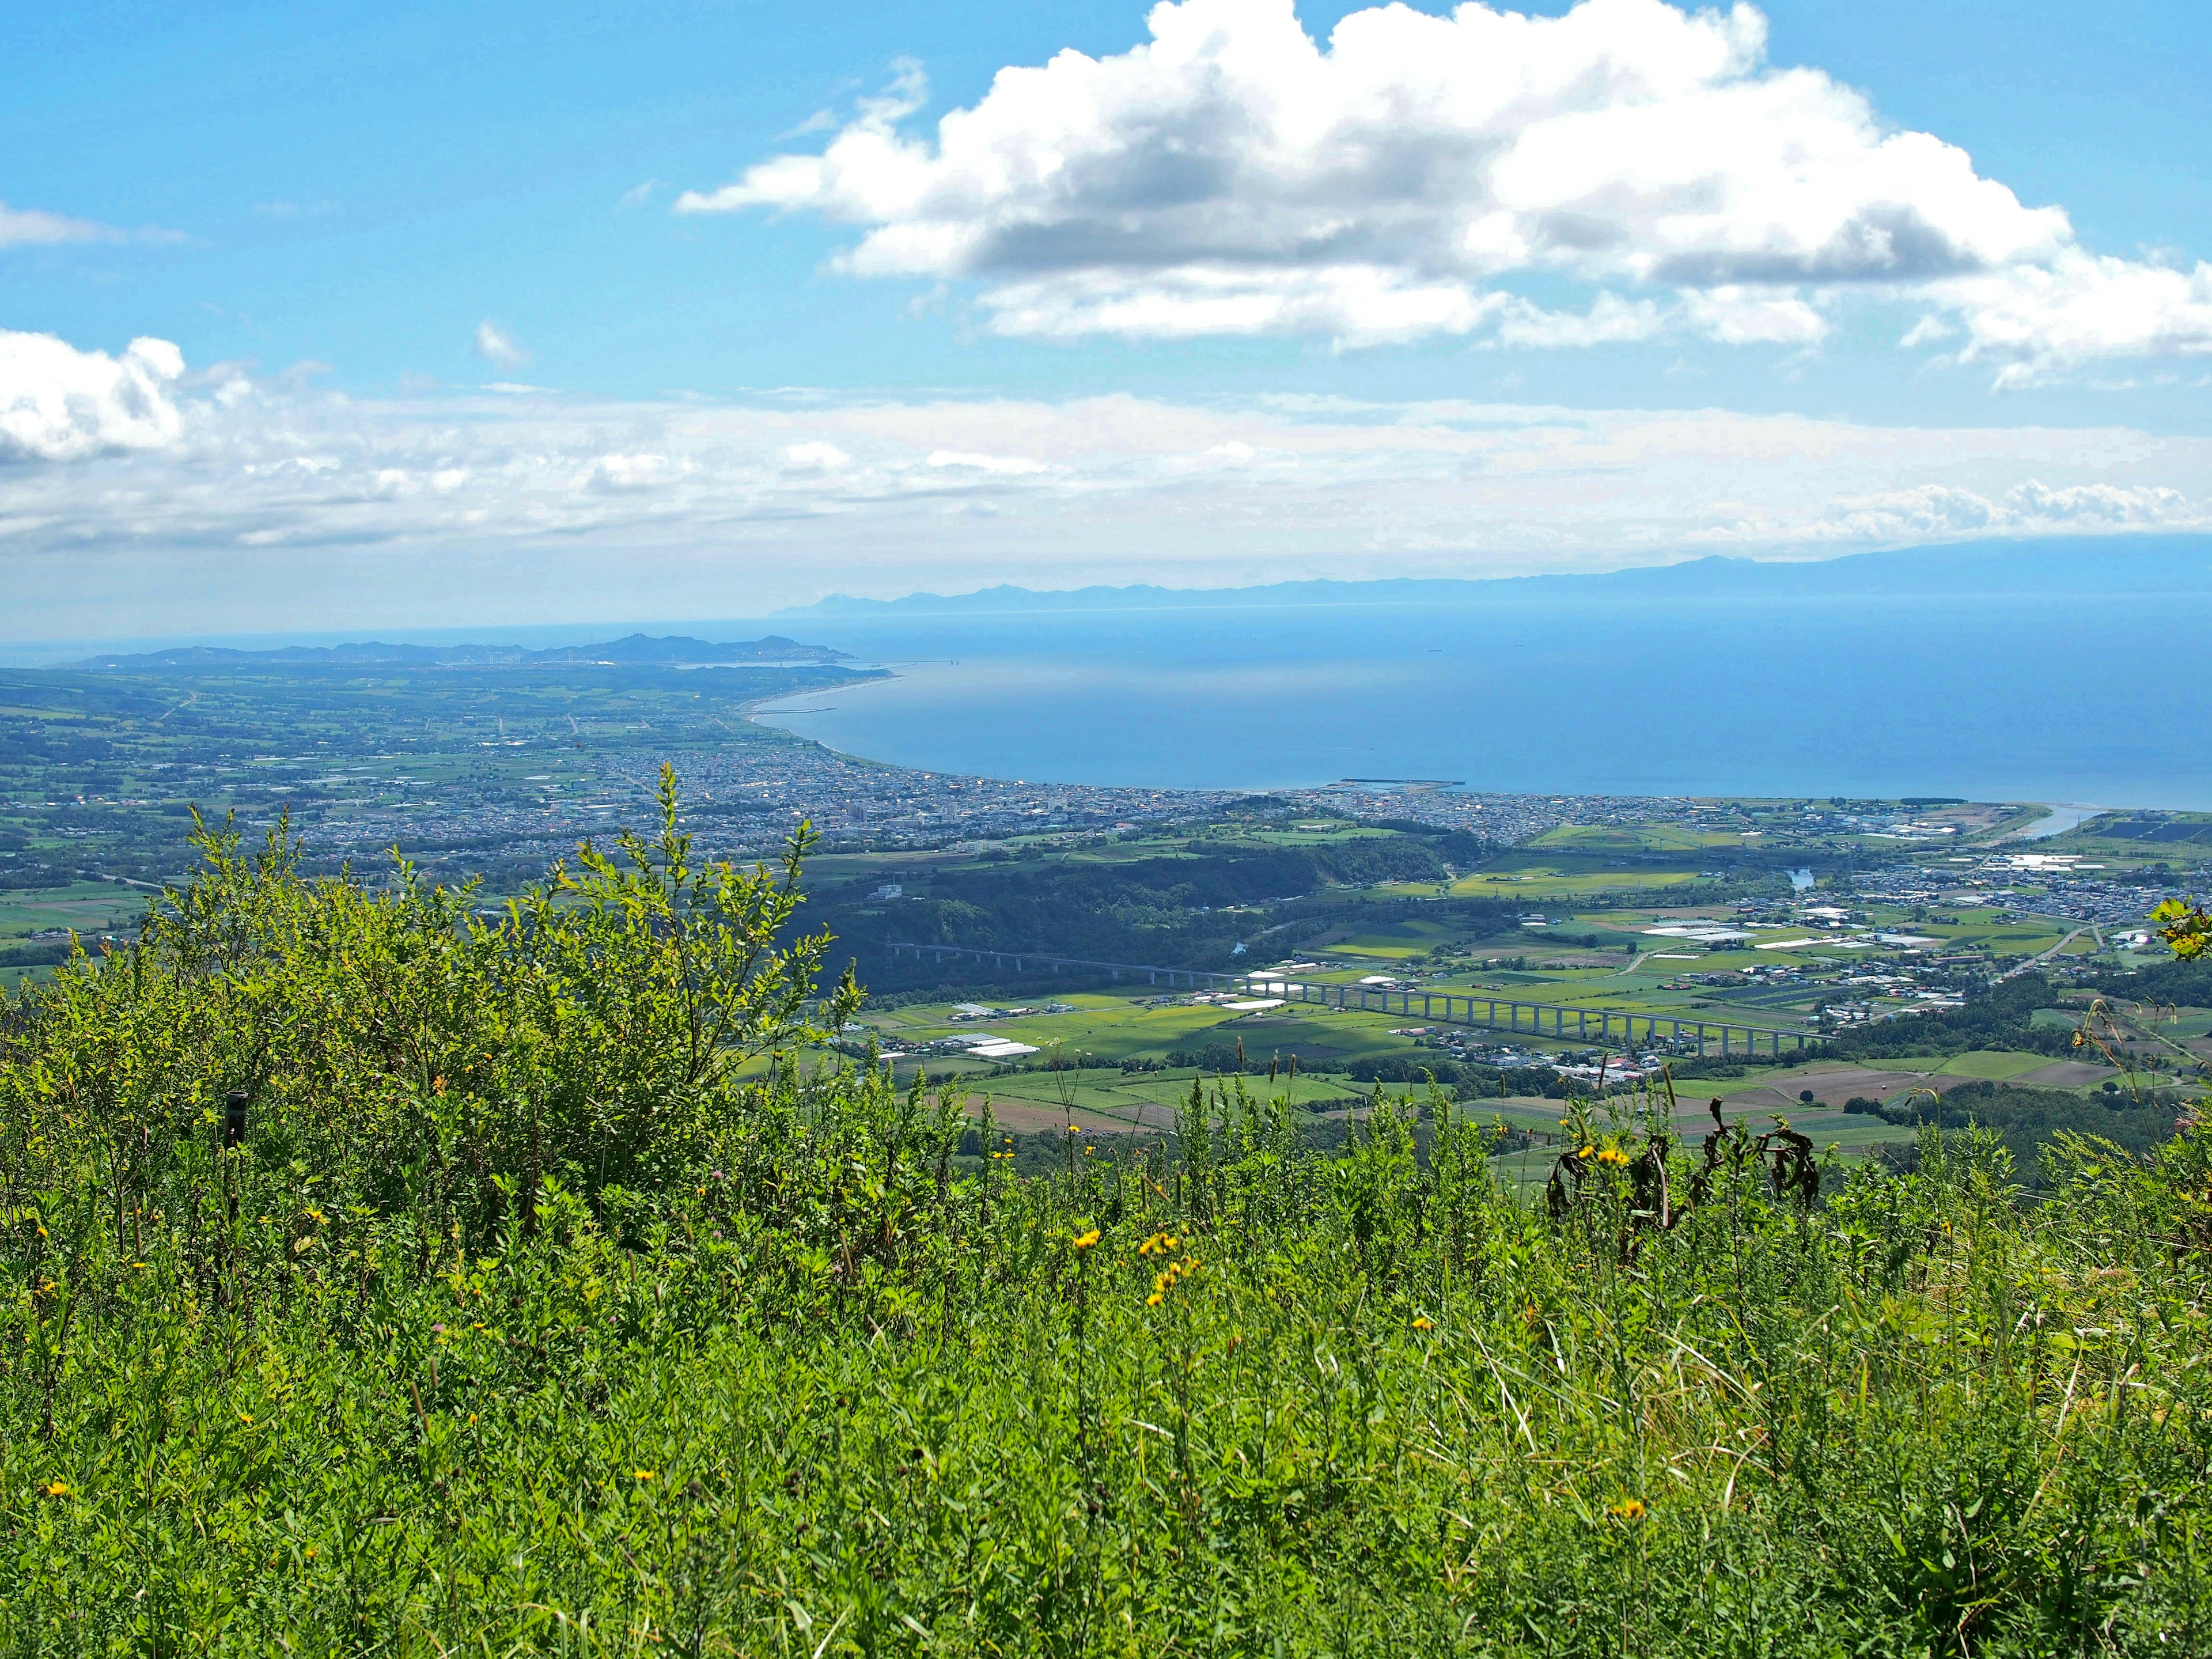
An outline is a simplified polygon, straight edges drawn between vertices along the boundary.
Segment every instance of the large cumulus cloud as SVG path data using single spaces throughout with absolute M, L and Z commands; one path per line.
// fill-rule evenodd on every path
M 2091 256 L 2059 207 L 2028 207 L 1938 137 L 1885 127 L 1862 94 L 1816 70 L 1771 67 L 1761 15 L 1748 5 L 1692 14 L 1656 0 L 1590 0 L 1553 19 L 1468 4 L 1441 18 L 1393 4 L 1346 16 L 1324 46 L 1304 33 L 1289 0 L 1166 0 L 1150 14 L 1150 42 L 1103 59 L 1065 51 L 1043 66 L 1003 69 L 979 103 L 945 116 L 933 142 L 901 132 L 924 95 L 912 65 L 816 154 L 777 156 L 720 189 L 684 192 L 679 212 L 805 209 L 865 228 L 841 264 L 854 275 L 981 279 L 984 312 L 999 332 L 1036 337 L 1317 333 L 1353 343 L 1446 334 L 1559 345 L 1688 331 L 1726 342 L 1813 343 L 1855 292 L 1923 301 L 1964 336 L 1960 353 L 2021 380 L 2108 355 L 2212 351 L 2212 267 L 2189 273 Z M 1581 309 L 1546 309 L 1510 285 L 1564 278 L 1598 291 Z
M 180 349 L 169 341 L 149 337 L 135 338 L 119 356 L 78 349 L 52 335 L 0 330 L 0 459 L 74 460 L 110 451 L 165 447 L 177 441 L 184 420 L 173 391 L 185 368 Z

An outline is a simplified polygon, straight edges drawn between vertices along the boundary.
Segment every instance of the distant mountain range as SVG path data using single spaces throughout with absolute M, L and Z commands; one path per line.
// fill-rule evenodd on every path
M 187 647 L 141 653 L 98 655 L 64 665 L 81 670 L 139 672 L 275 667 L 552 668 L 600 665 L 626 667 L 699 667 L 780 663 L 829 664 L 849 659 L 845 653 L 772 635 L 750 641 L 712 642 L 683 636 L 632 635 L 599 643 L 530 650 L 510 646 L 468 643 L 435 646 L 363 642 L 327 647 L 290 647 L 258 651 L 216 647 Z
M 1235 588 L 1176 589 L 1143 585 L 1042 592 L 1006 585 L 953 597 L 922 592 L 890 601 L 832 595 L 810 605 L 779 611 L 775 617 L 837 620 L 907 615 L 1420 604 L 1567 603 L 1712 599 L 1809 600 L 2019 597 L 2033 594 L 2124 595 L 2212 592 L 2212 536 L 2069 537 L 1924 547 L 1802 562 L 1758 561 L 1716 556 L 1675 564 L 1594 574 L 1488 579 L 1310 580 Z

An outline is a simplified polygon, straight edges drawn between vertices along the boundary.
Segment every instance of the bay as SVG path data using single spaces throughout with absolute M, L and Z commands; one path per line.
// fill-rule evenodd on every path
M 894 679 L 765 706 L 760 718 L 846 752 L 932 770 L 1070 783 L 1258 790 L 1328 784 L 1346 778 L 1425 778 L 1517 793 L 1943 796 L 2212 810 L 2204 739 L 2212 730 L 2212 689 L 2203 666 L 2212 592 L 2057 591 L 1933 594 L 1606 592 L 1570 590 L 1501 600 L 1434 596 L 1335 604 L 1048 608 L 782 616 L 776 625 L 894 671 Z

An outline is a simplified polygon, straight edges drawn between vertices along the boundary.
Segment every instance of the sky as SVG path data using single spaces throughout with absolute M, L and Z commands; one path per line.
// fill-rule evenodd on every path
M 0 91 L 0 637 L 24 640 L 757 615 L 823 595 L 1128 581 L 1217 586 L 1297 578 L 1589 571 L 1723 553 L 1785 559 L 1985 538 L 2212 527 L 2212 21 L 2186 3 L 1793 0 L 1703 11 L 1642 0 L 1445 8 L 1194 0 L 1164 4 L 598 4 L 141 6 L 92 2 L 10 18 Z

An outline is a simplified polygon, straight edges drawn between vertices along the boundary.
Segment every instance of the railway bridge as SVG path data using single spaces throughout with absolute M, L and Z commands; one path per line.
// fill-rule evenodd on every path
M 1818 1032 L 1577 1005 L 1558 1005 L 1463 991 L 1409 991 L 1387 988 L 1312 982 L 1262 973 L 1232 974 L 1145 964 L 1115 963 L 1047 954 L 893 941 L 887 946 L 894 958 L 910 952 L 918 959 L 971 958 L 1015 973 L 1076 971 L 1133 982 L 1140 975 L 1147 984 L 1178 988 L 1243 991 L 1253 996 L 1329 1007 L 1400 1014 L 1411 1018 L 1580 1042 L 1629 1044 L 1694 1042 L 1698 1054 L 1783 1054 L 1786 1045 L 1798 1053 L 1823 1040 Z

